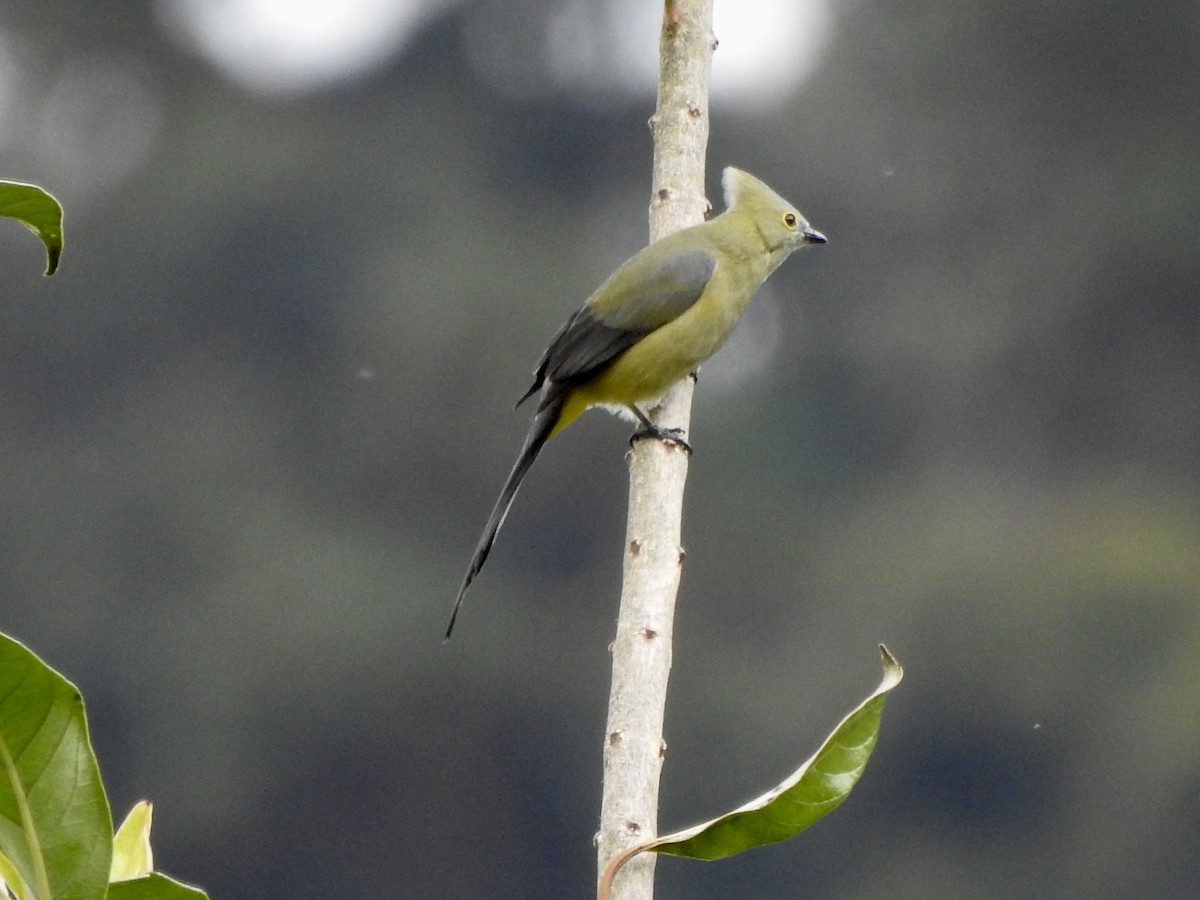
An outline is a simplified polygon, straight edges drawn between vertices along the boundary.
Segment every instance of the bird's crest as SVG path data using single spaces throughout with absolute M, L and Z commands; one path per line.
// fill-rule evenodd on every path
M 792 210 L 792 205 L 763 182 L 746 172 L 731 166 L 724 168 L 722 180 L 727 210 L 737 204 L 744 204 L 780 210 Z

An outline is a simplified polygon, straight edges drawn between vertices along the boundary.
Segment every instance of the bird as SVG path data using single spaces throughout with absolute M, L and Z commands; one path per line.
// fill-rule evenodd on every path
M 616 269 L 564 323 L 536 364 L 533 383 L 515 406 L 537 395 L 537 404 L 525 440 L 480 536 L 459 589 L 444 639 L 450 638 L 467 591 L 485 563 L 522 482 L 543 446 L 590 407 L 605 408 L 640 425 L 629 441 L 652 437 L 677 443 L 690 452 L 679 431 L 654 425 L 647 413 L 675 383 L 692 373 L 721 346 L 762 283 L 795 251 L 807 245 L 828 242 L 790 203 L 753 175 L 731 166 L 722 172 L 726 211 L 706 222 L 669 234 L 638 252 Z

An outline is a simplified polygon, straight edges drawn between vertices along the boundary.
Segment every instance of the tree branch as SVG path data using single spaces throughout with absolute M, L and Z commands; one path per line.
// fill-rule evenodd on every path
M 680 447 L 660 440 L 642 440 L 629 455 L 630 486 L 622 596 L 613 653 L 613 674 L 604 748 L 604 781 L 600 831 L 597 836 L 599 872 L 624 848 L 656 835 L 659 780 L 665 745 L 662 737 L 666 691 L 671 662 L 674 607 L 684 555 L 681 543 L 682 503 L 688 465 L 687 453 Z M 702 221 L 707 208 L 704 191 L 704 164 L 708 133 L 708 98 L 712 51 L 712 0 L 666 0 L 660 46 L 660 82 L 656 110 L 650 121 L 654 142 L 653 194 L 650 209 L 651 240 Z M 642 854 L 624 866 L 613 885 L 613 900 L 653 900 L 654 854 Z M 681 429 L 685 440 L 689 424 L 693 381 L 686 379 L 674 387 L 650 416 L 660 425 Z

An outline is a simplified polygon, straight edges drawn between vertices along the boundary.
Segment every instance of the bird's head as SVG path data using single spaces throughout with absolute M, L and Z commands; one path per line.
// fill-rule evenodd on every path
M 739 217 L 747 216 L 760 234 L 769 253 L 785 256 L 808 244 L 828 242 L 825 236 L 813 228 L 794 206 L 757 178 L 735 167 L 727 167 L 722 174 L 727 211 Z

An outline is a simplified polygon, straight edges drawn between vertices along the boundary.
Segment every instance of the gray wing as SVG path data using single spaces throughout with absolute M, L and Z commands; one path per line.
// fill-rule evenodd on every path
M 535 381 L 517 405 L 542 388 L 547 379 L 557 384 L 570 385 L 587 381 L 644 336 L 682 315 L 699 299 L 716 266 L 716 257 L 707 250 L 692 250 L 664 255 L 656 244 L 639 253 L 614 273 L 587 303 L 572 315 L 554 337 L 535 369 Z

